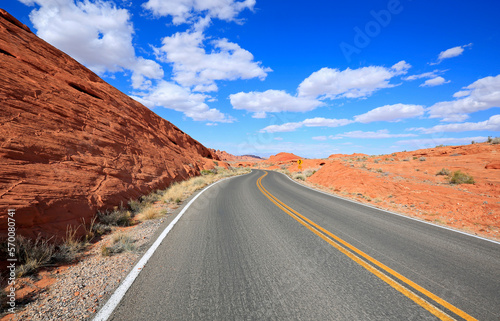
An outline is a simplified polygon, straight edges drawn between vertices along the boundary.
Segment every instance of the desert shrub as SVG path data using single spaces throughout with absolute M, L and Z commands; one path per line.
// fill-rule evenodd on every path
M 208 170 L 204 169 L 200 171 L 201 175 L 211 175 L 215 174 L 215 171 L 211 170 Z
M 496 137 L 494 138 L 489 142 L 492 144 L 500 144 L 500 137 Z
M 43 239 L 40 235 L 34 240 L 18 235 L 16 239 L 16 246 L 15 250 L 19 265 L 16 272 L 18 278 L 27 275 L 28 275 L 36 271 L 37 269 L 46 265 L 51 261 L 55 250 L 55 246 L 49 243 L 49 240 Z
M 451 173 L 449 169 L 443 168 L 441 170 L 436 173 L 436 175 L 440 175 L 449 176 Z
M 413 160 L 415 160 L 419 157 L 414 156 L 413 155 Z
M 459 170 L 454 172 L 453 173 L 450 177 L 450 183 L 453 184 L 474 184 L 475 182 L 474 178 L 466 173 L 464 173 Z
M 375 163 L 377 163 L 375 164 L 379 163 L 379 159 L 375 159 L 374 162 Z
M 425 157 L 421 157 L 420 156 L 419 161 L 426 161 L 426 158 Z
M 292 177 L 293 179 L 305 181 L 306 177 L 301 173 L 294 173 Z
M 112 244 L 108 249 L 110 254 L 133 251 L 135 250 L 135 246 L 134 241 L 129 235 L 123 233 L 119 233 L 115 235 L 114 234 Z M 101 252 L 102 254 L 102 250 L 101 248 Z
M 304 174 L 306 178 L 311 176 L 315 173 L 316 173 L 318 169 L 308 169 L 304 171 L 303 174 Z
M 76 236 L 78 229 L 73 228 L 72 226 L 68 226 L 66 232 L 66 236 L 63 243 L 58 246 L 53 256 L 56 261 L 61 262 L 71 262 L 75 259 L 78 254 L 88 243 L 84 242 Z
M 93 225 L 92 229 L 95 235 L 99 235 L 97 236 L 103 235 L 111 231 L 111 229 L 109 225 L 103 224 L 101 223 L 97 223 Z
M 378 169 L 377 170 L 378 173 L 382 173 L 384 171 L 380 168 Z
M 132 217 L 131 212 L 126 210 L 118 208 L 110 212 L 108 211 L 102 212 L 98 212 L 97 215 L 99 222 L 102 224 L 113 226 L 130 226 L 132 223 Z

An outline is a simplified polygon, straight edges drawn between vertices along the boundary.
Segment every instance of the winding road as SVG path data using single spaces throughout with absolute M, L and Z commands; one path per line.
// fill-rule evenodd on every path
M 270 171 L 255 170 L 249 174 L 225 180 L 207 189 L 192 203 L 158 247 L 110 316 L 110 320 L 375 320 L 500 320 L 500 244 L 394 214 L 316 191 L 296 183 L 282 174 Z

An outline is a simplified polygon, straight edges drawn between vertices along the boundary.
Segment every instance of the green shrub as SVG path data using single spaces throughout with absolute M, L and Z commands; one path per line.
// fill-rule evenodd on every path
M 439 175 L 450 176 L 451 173 L 449 169 L 443 168 L 441 170 L 436 173 L 436 175 Z
M 464 173 L 459 170 L 454 172 L 453 173 L 450 177 L 450 183 L 453 184 L 474 184 L 475 182 L 474 178 L 466 173 Z
M 420 156 L 419 161 L 426 161 L 426 158 L 425 157 L 421 157 Z

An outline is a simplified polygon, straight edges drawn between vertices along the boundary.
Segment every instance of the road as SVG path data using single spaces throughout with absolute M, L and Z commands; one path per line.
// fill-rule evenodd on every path
M 280 173 L 255 170 L 250 174 L 223 181 L 207 190 L 193 203 L 163 241 L 112 314 L 109 320 L 396 320 L 500 320 L 500 244 L 466 235 L 317 192 L 296 183 Z

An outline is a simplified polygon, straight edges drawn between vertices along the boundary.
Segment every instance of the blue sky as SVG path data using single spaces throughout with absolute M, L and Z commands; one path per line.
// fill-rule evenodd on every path
M 381 154 L 436 146 L 466 144 L 499 135 L 500 126 L 500 26 L 498 22 L 499 2 L 390 0 L 386 1 L 312 1 L 200 0 L 126 0 L 103 1 L 55 0 L 14 0 L 3 4 L 3 8 L 27 25 L 40 37 L 67 53 L 97 73 L 106 81 L 147 106 L 206 146 L 238 155 L 247 154 L 266 156 L 284 151 L 311 158 L 322 158 L 334 153 L 354 153 Z

